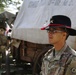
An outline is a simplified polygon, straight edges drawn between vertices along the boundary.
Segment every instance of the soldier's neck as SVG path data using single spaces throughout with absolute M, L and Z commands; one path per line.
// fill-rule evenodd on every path
M 56 51 L 59 51 L 64 47 L 65 43 L 66 42 L 59 44 L 55 44 L 54 46 Z

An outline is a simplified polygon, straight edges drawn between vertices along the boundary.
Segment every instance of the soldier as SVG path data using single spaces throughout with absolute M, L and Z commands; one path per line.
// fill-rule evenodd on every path
M 2 59 L 4 62 L 5 58 L 5 50 L 7 49 L 8 43 L 7 36 L 5 36 L 6 27 L 6 23 L 4 21 L 0 20 L 0 54 L 2 55 Z
M 49 43 L 53 45 L 53 48 L 49 49 L 45 55 L 44 56 L 42 63 L 41 71 L 40 74 L 43 75 L 76 75 L 76 54 L 75 50 L 71 48 L 71 47 L 67 45 L 66 41 L 69 35 L 74 36 L 76 35 L 76 30 L 72 28 L 71 27 L 71 21 L 69 17 L 62 15 L 57 15 L 53 16 L 50 20 L 50 24 L 46 27 L 42 28 L 43 30 L 47 30 L 49 39 Z

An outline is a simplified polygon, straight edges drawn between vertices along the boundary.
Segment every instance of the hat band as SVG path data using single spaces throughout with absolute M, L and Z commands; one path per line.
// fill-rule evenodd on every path
M 47 27 L 52 26 L 58 26 L 63 27 L 70 28 L 72 27 L 61 24 L 49 24 L 48 26 L 41 28 L 41 30 L 45 30 Z
M 61 24 L 50 24 L 47 26 L 61 26 L 69 28 L 70 28 L 72 27 Z

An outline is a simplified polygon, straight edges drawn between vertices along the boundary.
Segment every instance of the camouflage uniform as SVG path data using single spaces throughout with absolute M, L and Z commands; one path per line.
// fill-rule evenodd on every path
M 44 75 L 76 75 L 76 54 L 75 50 L 71 49 L 66 43 L 65 46 L 62 48 L 63 49 L 58 52 L 55 52 L 55 48 L 53 47 L 52 49 L 48 50 L 48 51 L 45 55 L 43 59 L 41 70 L 41 73 L 39 74 Z
M 5 60 L 5 50 L 7 49 L 9 42 L 8 44 L 8 40 L 7 36 L 5 36 L 6 27 L 6 23 L 5 22 L 1 20 L 0 23 L 0 53 L 2 56 L 2 60 Z
M 6 48 L 8 44 L 7 45 L 8 40 L 7 42 L 7 37 L 4 35 L 0 35 L 0 51 L 4 51 Z
M 8 41 L 7 36 L 3 35 L 0 35 L 0 53 L 2 57 L 2 62 L 0 63 L 5 62 L 5 56 L 6 58 L 5 51 L 6 50 L 7 50 L 9 42 L 8 44 Z

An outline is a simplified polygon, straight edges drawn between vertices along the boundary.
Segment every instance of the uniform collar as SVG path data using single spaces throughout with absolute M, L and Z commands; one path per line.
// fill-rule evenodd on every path
M 62 49 L 58 52 L 55 52 L 55 58 L 54 56 L 53 60 L 60 60 L 61 55 L 65 53 L 63 52 L 66 52 L 68 46 L 65 42 L 65 44 Z M 53 54 L 53 51 L 52 52 Z

